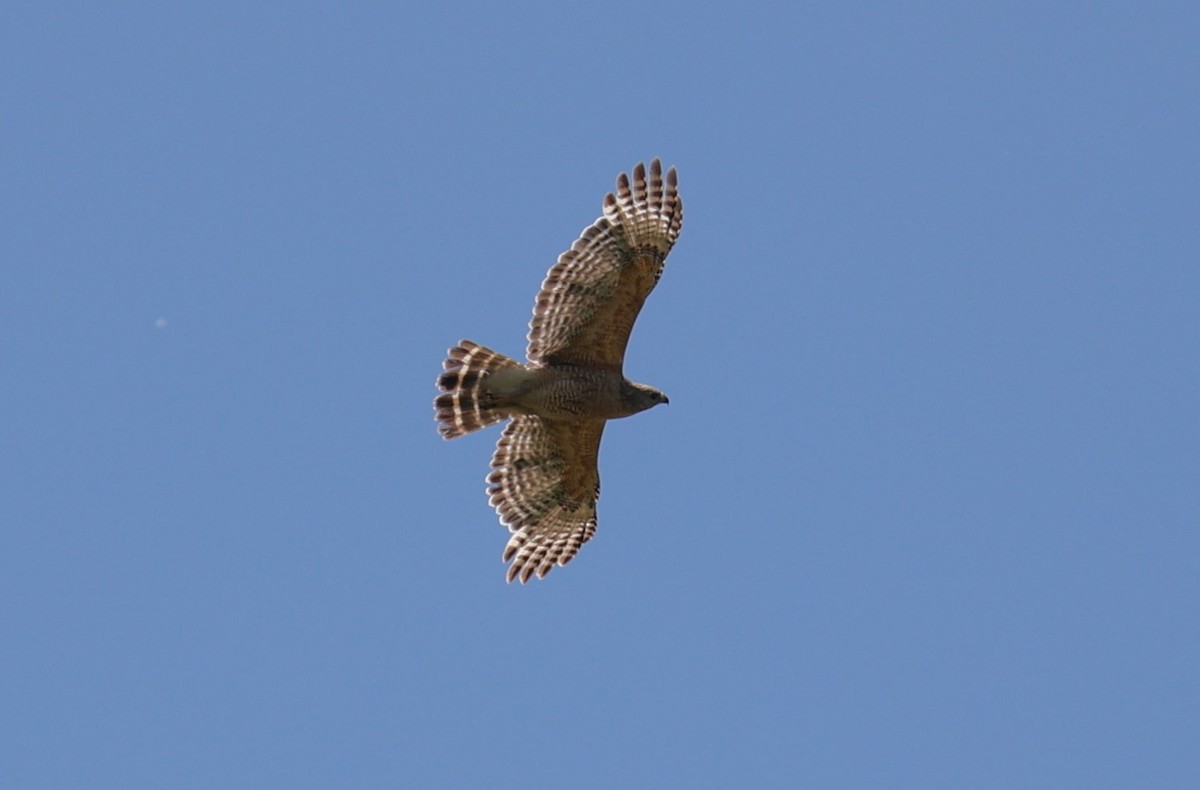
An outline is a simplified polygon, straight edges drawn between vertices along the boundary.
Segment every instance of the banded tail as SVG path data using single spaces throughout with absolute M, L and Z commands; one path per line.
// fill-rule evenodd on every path
M 524 372 L 524 366 L 517 361 L 468 340 L 461 340 L 458 346 L 450 349 L 444 364 L 445 371 L 438 377 L 437 385 L 443 391 L 434 401 L 439 432 L 447 439 L 453 439 L 513 416 L 513 412 L 505 406 L 499 393 L 504 387 L 489 387 L 489 378 L 504 371 Z

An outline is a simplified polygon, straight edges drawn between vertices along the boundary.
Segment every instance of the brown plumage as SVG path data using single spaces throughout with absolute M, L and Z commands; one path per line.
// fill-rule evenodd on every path
M 682 205 L 673 168 L 664 175 L 657 158 L 647 171 L 642 164 L 617 178 L 616 191 L 605 196 L 602 217 L 589 226 L 548 272 L 537 297 L 530 326 L 526 365 L 465 339 L 450 351 L 437 383 L 442 392 L 435 400 L 436 419 L 443 437 L 454 438 L 505 419 L 513 419 L 501 435 L 487 480 L 489 501 L 512 534 L 502 557 L 511 564 L 506 577 L 523 583 L 569 561 L 596 530 L 596 500 L 599 494 L 598 449 L 605 422 L 667 402 L 667 397 L 654 388 L 628 381 L 623 374 L 623 358 L 632 327 L 646 298 L 660 278 L 665 259 L 682 229 Z

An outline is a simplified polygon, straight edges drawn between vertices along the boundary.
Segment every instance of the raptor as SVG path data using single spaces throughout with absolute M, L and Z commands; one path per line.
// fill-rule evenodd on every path
M 622 366 L 632 327 L 646 299 L 660 279 L 666 257 L 681 233 L 683 209 L 674 168 L 664 174 L 657 158 L 647 170 L 642 163 L 618 177 L 615 192 L 604 197 L 602 214 L 558 259 L 546 276 L 534 304 L 525 364 L 466 339 L 450 349 L 437 385 L 441 391 L 434 402 L 439 432 L 449 440 L 504 420 L 510 421 L 501 434 L 487 478 L 489 501 L 511 533 L 503 552 L 508 581 L 543 577 L 556 565 L 565 565 L 596 532 L 599 489 L 598 452 L 606 421 L 641 412 L 669 400 L 660 390 L 626 379 Z

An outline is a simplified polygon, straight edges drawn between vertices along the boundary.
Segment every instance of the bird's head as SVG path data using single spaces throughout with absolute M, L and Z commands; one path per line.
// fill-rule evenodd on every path
M 630 414 L 646 410 L 656 405 L 670 403 L 667 395 L 654 387 L 634 382 L 626 381 L 622 389 L 622 399 L 630 410 Z

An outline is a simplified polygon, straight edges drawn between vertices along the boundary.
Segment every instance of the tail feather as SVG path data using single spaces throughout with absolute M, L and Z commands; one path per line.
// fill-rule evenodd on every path
M 468 340 L 461 340 L 458 346 L 449 349 L 443 372 L 436 382 L 442 392 L 434 401 L 439 431 L 446 439 L 456 438 L 513 416 L 504 406 L 499 396 L 487 386 L 488 377 L 500 371 L 514 369 L 523 370 L 522 363 Z

